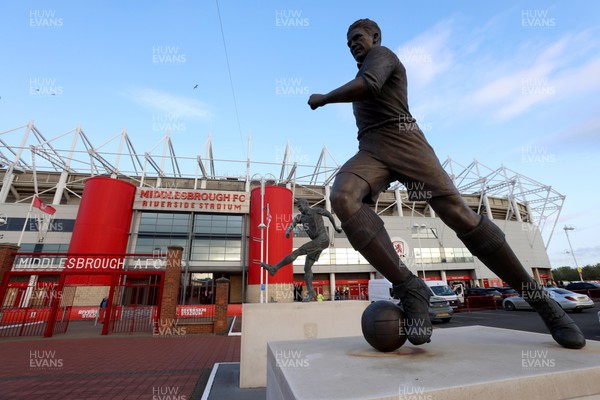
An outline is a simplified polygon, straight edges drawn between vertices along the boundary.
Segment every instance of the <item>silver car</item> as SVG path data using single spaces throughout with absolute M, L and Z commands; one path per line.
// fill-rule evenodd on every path
M 431 296 L 428 309 L 430 318 L 431 321 L 440 320 L 444 323 L 448 323 L 452 318 L 454 312 L 450 304 L 444 297 L 438 296 Z M 401 302 L 397 304 L 402 308 Z
M 438 319 L 445 323 L 449 323 L 453 315 L 453 310 L 450 304 L 444 297 L 438 296 L 431 296 L 429 306 L 429 311 L 430 319 L 433 321 Z
M 566 311 L 580 312 L 584 309 L 594 307 L 594 303 L 587 295 L 575 293 L 561 288 L 549 287 L 551 288 L 543 288 L 553 300 L 554 299 Z M 532 309 L 532 307 L 520 296 L 507 297 L 503 302 L 503 308 L 508 311 L 512 311 L 518 309 Z

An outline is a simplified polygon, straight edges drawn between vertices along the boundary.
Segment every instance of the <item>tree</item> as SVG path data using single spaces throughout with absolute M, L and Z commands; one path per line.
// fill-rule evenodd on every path
M 576 269 L 568 266 L 564 266 L 552 270 L 552 274 L 555 281 L 576 281 L 580 280 L 579 275 Z
M 586 266 L 582 268 L 582 273 L 584 280 L 600 280 L 600 264 L 597 264 L 593 266 L 591 265 L 586 265 Z

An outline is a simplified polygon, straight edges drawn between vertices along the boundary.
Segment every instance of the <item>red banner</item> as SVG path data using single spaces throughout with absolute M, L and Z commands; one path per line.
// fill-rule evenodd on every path
M 55 214 L 56 210 L 54 207 L 50 206 L 43 202 L 42 202 L 38 196 L 34 196 L 33 207 L 40 209 L 43 212 L 48 214 L 53 215 Z

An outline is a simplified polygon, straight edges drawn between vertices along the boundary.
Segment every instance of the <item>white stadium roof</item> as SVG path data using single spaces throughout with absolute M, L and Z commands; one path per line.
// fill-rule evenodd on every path
M 329 186 L 339 166 L 324 146 L 315 165 L 305 165 L 294 162 L 289 145 L 287 145 L 280 163 L 254 161 L 249 158 L 245 160 L 231 160 L 214 158 L 210 135 L 204 145 L 203 154 L 180 156 L 176 155 L 169 131 L 151 148 L 141 152 L 135 147 L 125 129 L 101 143 L 94 143 L 80 126 L 51 138 L 47 138 L 32 121 L 24 125 L 0 132 L 0 170 L 5 171 L 0 196 L 0 203 L 6 202 L 12 173 L 38 171 L 97 176 L 127 177 L 141 186 L 160 186 L 162 178 L 181 178 L 198 180 L 224 179 L 245 181 L 248 189 L 251 181 L 263 179 L 279 184 L 285 183 L 306 186 Z M 547 237 L 546 245 L 549 243 L 566 197 L 549 186 L 536 181 L 506 167 L 491 168 L 475 160 L 466 166 L 448 157 L 442 165 L 454 181 L 461 194 L 480 196 L 480 208 L 485 206 L 483 199 L 487 196 L 506 198 L 515 208 L 517 203 L 525 205 L 532 220 Z M 394 183 L 392 189 L 404 189 L 400 183 Z

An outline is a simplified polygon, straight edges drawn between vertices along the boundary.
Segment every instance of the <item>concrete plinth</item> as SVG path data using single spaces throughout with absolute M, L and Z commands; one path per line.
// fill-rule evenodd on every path
M 243 304 L 242 336 L 240 360 L 240 388 L 247 388 L 265 387 L 267 382 L 267 342 L 272 341 L 292 340 L 358 336 L 362 335 L 361 324 L 361 317 L 364 310 L 370 303 L 366 301 L 325 301 L 327 302 L 248 304 Z
M 568 350 L 557 345 L 549 335 L 478 326 L 444 329 L 436 329 L 431 343 L 421 346 L 414 346 L 408 343 L 393 353 L 381 353 L 371 348 L 362 336 L 347 338 L 335 338 L 304 341 L 269 342 L 268 346 L 267 399 L 318 399 L 459 400 L 483 398 L 488 399 L 596 399 L 600 398 L 600 342 L 589 341 L 583 350 Z

